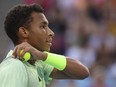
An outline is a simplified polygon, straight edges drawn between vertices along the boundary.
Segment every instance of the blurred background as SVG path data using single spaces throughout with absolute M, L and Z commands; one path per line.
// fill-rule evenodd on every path
M 13 49 L 13 44 L 9 38 L 7 36 L 4 31 L 4 21 L 5 15 L 9 9 L 13 6 L 17 4 L 24 3 L 28 4 L 37 3 L 41 4 L 45 10 L 45 14 L 49 21 L 50 22 L 49 27 L 55 32 L 55 36 L 53 41 L 53 45 L 51 49 L 52 52 L 65 55 L 71 58 L 73 58 L 80 61 L 90 69 L 90 71 L 91 75 L 86 79 L 82 80 L 53 80 L 53 81 L 49 87 L 116 87 L 116 0 L 0 0 L 0 62 L 4 59 L 7 53 L 10 49 Z

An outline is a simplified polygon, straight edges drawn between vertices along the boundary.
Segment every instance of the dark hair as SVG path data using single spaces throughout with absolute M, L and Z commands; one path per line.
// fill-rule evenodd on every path
M 16 44 L 19 38 L 18 39 L 17 32 L 19 31 L 19 27 L 22 27 L 20 26 L 24 27 L 29 28 L 29 25 L 32 20 L 31 13 L 32 15 L 32 11 L 33 12 L 43 13 L 43 9 L 40 5 L 34 4 L 28 5 L 24 4 L 21 4 L 17 5 L 10 10 L 7 15 L 5 20 L 4 25 L 5 31 L 9 37 L 13 42 L 15 44 Z

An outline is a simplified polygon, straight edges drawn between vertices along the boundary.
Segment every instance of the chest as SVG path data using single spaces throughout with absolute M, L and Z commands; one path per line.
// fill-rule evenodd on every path
M 28 79 L 28 87 L 45 87 L 44 73 L 41 67 L 36 68 L 38 67 L 34 67 L 26 66 L 27 73 Z

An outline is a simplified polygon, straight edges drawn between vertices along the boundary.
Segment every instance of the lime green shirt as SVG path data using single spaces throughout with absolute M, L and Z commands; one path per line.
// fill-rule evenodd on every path
M 50 83 L 51 79 L 50 80 L 49 76 L 53 70 L 54 67 L 50 65 L 46 64 L 42 61 L 38 60 L 39 61 L 36 61 L 35 65 L 32 65 L 27 62 L 23 62 L 18 59 L 14 59 L 12 56 L 12 51 L 10 51 L 7 56 L 5 60 L 0 64 L 0 87 L 46 87 L 46 85 Z

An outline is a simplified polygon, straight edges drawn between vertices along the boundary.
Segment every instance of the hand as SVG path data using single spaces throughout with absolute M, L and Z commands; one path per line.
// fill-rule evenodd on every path
M 26 52 L 29 52 L 31 54 L 31 59 L 29 60 L 36 61 L 36 60 L 45 60 L 47 56 L 47 54 L 46 53 L 44 53 L 36 49 L 37 49 L 30 45 L 29 43 L 25 42 L 22 43 L 18 45 L 14 48 L 13 55 L 15 58 L 18 57 L 19 59 L 22 60 L 24 55 Z M 23 51 L 22 50 L 23 50 Z M 21 52 L 22 51 L 22 52 Z

